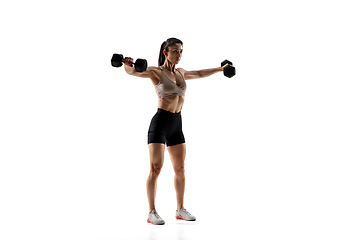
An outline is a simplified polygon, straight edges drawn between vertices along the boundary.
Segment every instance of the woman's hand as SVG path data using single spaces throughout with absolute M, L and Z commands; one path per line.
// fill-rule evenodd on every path
M 223 70 L 228 64 L 229 63 L 225 64 L 224 66 L 220 67 L 222 71 L 223 71 Z
M 128 65 L 127 66 L 133 67 L 132 64 L 134 60 L 132 59 L 134 58 L 129 57 L 125 57 L 123 61 L 124 65 Z

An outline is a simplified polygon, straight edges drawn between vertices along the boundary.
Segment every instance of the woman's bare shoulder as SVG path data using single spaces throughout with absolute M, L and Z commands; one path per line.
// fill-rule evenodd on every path
M 161 71 L 160 67 L 150 66 L 146 68 L 148 69 L 146 70 L 155 71 L 160 71 L 161 73 Z
M 152 71 L 154 74 L 154 78 L 151 78 L 153 84 L 156 85 L 161 81 L 162 76 L 162 72 L 160 68 L 161 67 L 157 67 L 151 66 L 147 68 L 148 71 Z
M 177 71 L 178 69 L 181 73 L 185 73 L 187 71 L 185 69 L 181 68 L 177 68 Z

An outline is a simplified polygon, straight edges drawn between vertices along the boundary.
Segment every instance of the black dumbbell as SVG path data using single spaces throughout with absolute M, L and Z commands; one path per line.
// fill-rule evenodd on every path
M 138 72 L 142 72 L 146 71 L 147 67 L 147 60 L 145 59 L 140 59 L 140 58 L 136 60 L 135 63 L 133 63 L 131 64 L 135 66 L 135 71 Z M 112 66 L 115 67 L 121 67 L 123 64 L 124 58 L 122 54 L 113 54 L 111 61 Z
M 223 71 L 225 76 L 227 76 L 229 78 L 233 77 L 236 74 L 235 67 L 232 66 L 232 62 L 228 61 L 229 60 L 224 60 L 221 64 L 222 67 L 227 64 L 229 64 L 225 67 L 224 67 Z

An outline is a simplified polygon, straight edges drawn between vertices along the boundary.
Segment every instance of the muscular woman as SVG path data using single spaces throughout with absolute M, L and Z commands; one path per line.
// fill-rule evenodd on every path
M 148 67 L 147 70 L 141 73 L 136 71 L 132 65 L 133 59 L 129 57 L 124 58 L 125 71 L 130 75 L 145 78 L 149 78 L 152 82 L 158 96 L 158 109 L 151 121 L 148 132 L 148 144 L 150 159 L 150 172 L 146 183 L 149 208 L 148 223 L 157 224 L 165 224 L 165 221 L 158 214 L 155 207 L 155 201 L 157 185 L 157 180 L 164 162 L 165 143 L 173 165 L 175 175 L 174 180 L 177 202 L 177 210 L 175 215 L 176 219 L 180 219 L 190 221 L 194 221 L 197 219 L 184 208 L 185 174 L 184 166 L 186 153 L 186 148 L 185 139 L 182 130 L 181 110 L 185 100 L 186 84 L 186 80 L 202 78 L 207 77 L 218 72 L 222 72 L 225 66 L 216 68 L 194 71 L 187 71 L 184 69 L 175 67 L 181 60 L 183 49 L 183 44 L 181 40 L 174 38 L 170 38 L 162 43 L 159 56 L 158 67 Z

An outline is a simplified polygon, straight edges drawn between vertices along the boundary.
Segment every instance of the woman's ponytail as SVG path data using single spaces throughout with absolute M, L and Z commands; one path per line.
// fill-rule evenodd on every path
M 159 58 L 158 62 L 159 66 L 162 66 L 164 64 L 165 60 L 165 56 L 163 52 L 164 49 L 165 51 L 166 41 L 164 41 L 161 46 L 159 56 Z
M 168 39 L 162 43 L 160 50 L 158 63 L 160 67 L 161 66 L 164 64 L 166 58 L 163 52 L 164 50 L 168 51 L 169 50 L 168 47 L 173 46 L 178 43 L 180 43 L 182 46 L 183 44 L 184 43 L 180 40 L 175 38 L 170 38 Z

